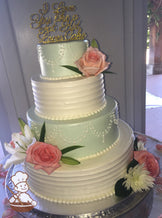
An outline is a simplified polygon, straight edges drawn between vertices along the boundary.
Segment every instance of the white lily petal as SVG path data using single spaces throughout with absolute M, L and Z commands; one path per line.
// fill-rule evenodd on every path
M 29 126 L 27 125 L 25 125 L 24 128 L 25 137 L 30 140 L 32 140 L 33 136 L 33 135 Z
M 12 139 L 12 141 L 18 141 L 18 139 L 19 139 L 21 134 L 19 133 L 13 133 L 11 137 Z
M 138 141 L 137 146 L 139 151 L 140 150 L 147 150 L 147 148 L 145 146 L 145 142 L 141 141 Z
M 29 141 L 25 136 L 21 135 L 19 140 L 19 144 L 22 146 L 26 146 L 30 143 L 30 139 Z
M 4 143 L 4 147 L 7 152 L 11 154 L 14 154 L 15 152 L 15 147 L 14 149 L 10 143 Z
M 18 137 L 16 142 L 18 142 L 18 146 L 19 145 L 25 148 L 27 142 L 28 142 L 24 136 L 23 135 L 19 135 L 19 137 Z
M 27 153 L 23 153 L 17 152 L 15 154 L 11 155 L 12 156 L 8 159 L 7 160 L 3 167 L 5 168 L 3 169 L 7 169 L 13 164 L 19 164 L 24 161 L 26 154 Z

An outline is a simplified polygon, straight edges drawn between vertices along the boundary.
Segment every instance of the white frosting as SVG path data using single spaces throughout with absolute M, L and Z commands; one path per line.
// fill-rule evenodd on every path
M 105 198 L 114 194 L 114 188 L 115 182 L 125 174 L 127 165 L 132 157 L 133 151 L 133 143 L 134 139 L 132 130 L 127 124 L 120 120 L 119 124 L 120 134 L 118 143 L 106 152 L 101 155 L 96 155 L 94 158 L 83 160 L 80 165 L 74 166 L 66 165 L 64 164 L 50 175 L 48 175 L 42 170 L 35 170 L 32 164 L 25 163 L 25 169 L 29 176 L 29 184 L 31 189 L 34 193 L 40 197 L 49 201 L 56 202 L 62 204 L 75 204 L 89 202 L 94 201 Z
M 63 120 L 72 119 L 89 116 L 98 112 L 104 108 L 106 104 L 104 89 L 103 75 L 101 73 L 100 75 L 87 78 L 83 77 L 73 79 L 52 81 L 42 80 L 40 77 L 32 78 L 32 86 L 35 104 L 35 111 L 37 115 L 43 118 L 51 120 Z

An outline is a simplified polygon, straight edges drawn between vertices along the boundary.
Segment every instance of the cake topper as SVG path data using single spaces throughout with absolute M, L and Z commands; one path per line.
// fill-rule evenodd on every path
M 68 6 L 65 5 L 65 2 L 54 3 L 50 5 L 49 3 L 45 2 L 43 5 L 42 9 L 39 9 L 38 13 L 35 13 L 30 16 L 31 24 L 32 25 L 30 25 L 32 29 L 37 29 L 38 31 L 38 35 L 39 43 L 45 44 L 49 43 L 58 42 L 68 41 L 79 40 L 83 40 L 85 39 L 87 34 L 83 32 L 82 28 L 80 27 L 81 23 L 79 15 L 76 14 L 70 15 L 67 13 L 74 13 L 76 10 L 76 6 L 72 5 Z M 48 15 L 52 10 L 53 16 L 48 16 Z

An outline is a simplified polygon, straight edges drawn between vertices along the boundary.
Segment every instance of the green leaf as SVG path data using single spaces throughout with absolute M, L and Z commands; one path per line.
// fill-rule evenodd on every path
M 84 147 L 85 146 L 75 145 L 73 146 L 67 147 L 61 150 L 62 154 L 62 155 L 73 150 Z
M 22 134 L 25 135 L 24 130 L 24 126 L 27 124 L 20 118 L 18 118 L 18 120 Z
M 62 155 L 61 160 L 64 164 L 73 165 L 77 165 L 81 163 L 77 160 L 70 157 L 64 156 L 63 157 Z
M 103 73 L 116 74 L 116 73 L 109 71 L 106 70 L 101 73 Z
M 45 138 L 46 129 L 45 125 L 45 121 L 42 126 L 40 135 L 39 142 L 44 142 Z
M 127 168 L 127 173 L 128 173 L 130 168 L 134 168 L 135 166 L 139 164 L 139 162 L 134 159 L 129 163 L 129 164 Z
M 138 145 L 137 147 L 138 142 L 138 138 L 136 137 L 134 141 L 134 151 L 138 151 Z
M 119 197 L 125 197 L 129 195 L 132 191 L 132 188 L 131 188 L 128 190 L 123 183 L 126 179 L 124 178 L 122 178 L 118 180 L 115 185 L 115 195 Z
M 91 42 L 91 47 L 96 48 L 98 48 L 99 47 L 97 42 L 94 38 Z
M 77 73 L 82 75 L 82 73 L 81 70 L 80 72 L 78 68 L 73 66 L 67 65 L 62 65 L 62 67 L 64 67 Z

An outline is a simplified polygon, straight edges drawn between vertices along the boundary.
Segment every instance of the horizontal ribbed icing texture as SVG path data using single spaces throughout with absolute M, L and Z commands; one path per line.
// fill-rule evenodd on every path
M 73 119 L 77 118 L 84 117 L 94 114 L 103 109 L 106 105 L 105 94 L 103 79 L 103 75 L 101 73 L 100 75 L 87 78 L 83 77 L 75 79 L 62 80 L 58 81 L 52 81 L 44 80 L 38 77 L 32 79 L 32 86 L 35 104 L 35 111 L 37 115 L 43 118 L 54 120 L 58 120 Z

